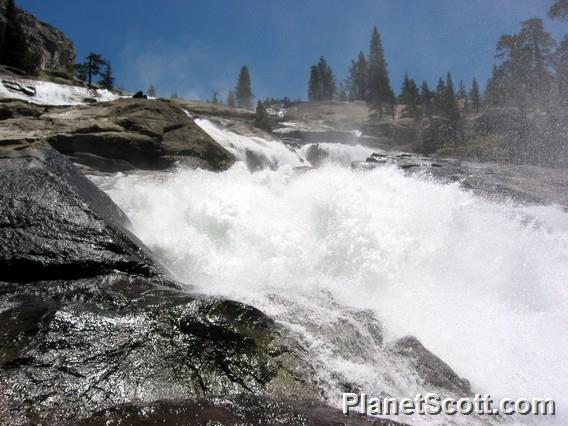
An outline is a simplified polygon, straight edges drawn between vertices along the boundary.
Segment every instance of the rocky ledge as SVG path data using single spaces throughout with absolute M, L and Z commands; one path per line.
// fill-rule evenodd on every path
M 20 101 L 8 100 L 0 101 L 0 118 L 2 125 L 0 132 L 0 145 L 17 145 L 24 146 L 32 142 L 45 141 L 75 162 L 91 169 L 104 172 L 125 171 L 136 169 L 161 169 L 169 167 L 178 162 L 183 162 L 195 167 L 202 167 L 214 170 L 222 170 L 231 166 L 235 160 L 234 156 L 226 150 L 193 122 L 191 118 L 180 108 L 165 100 L 129 99 L 120 99 L 115 101 L 85 105 L 58 107 L 39 106 Z

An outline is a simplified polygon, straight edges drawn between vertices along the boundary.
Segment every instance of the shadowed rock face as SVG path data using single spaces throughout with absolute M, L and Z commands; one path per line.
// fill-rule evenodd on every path
M 26 11 L 19 9 L 20 17 L 22 25 L 28 39 L 32 61 L 37 68 L 41 70 L 52 69 L 70 69 L 75 62 L 76 56 L 76 52 L 74 44 L 64 33 L 48 24 L 40 21 L 33 15 Z M 5 15 L 6 0 L 0 0 L 0 32 L 2 32 L 5 24 Z
M 65 107 L 50 107 L 26 105 L 18 101 L 5 101 L 0 104 L 0 118 L 4 117 L 0 134 L 0 144 L 24 143 L 28 141 L 46 140 L 55 148 L 68 156 L 75 162 L 99 171 L 111 172 L 138 169 L 164 169 L 180 161 L 193 166 L 217 170 L 222 170 L 231 166 L 235 160 L 234 156 L 226 150 L 193 122 L 182 110 L 168 101 L 139 99 L 120 99 L 111 103 Z
M 224 398 L 215 398 L 208 400 L 195 399 L 180 401 L 164 401 L 146 405 L 138 404 L 118 406 L 97 414 L 83 423 L 84 426 L 137 425 L 151 425 L 156 424 L 177 425 L 186 424 L 190 417 L 192 425 L 201 426 L 215 424 L 232 425 L 239 424 L 256 425 L 260 424 L 265 425 L 275 424 L 297 426 L 311 425 L 318 426 L 338 425 L 353 426 L 363 425 L 404 426 L 403 424 L 395 421 L 377 418 L 366 418 L 353 414 L 346 416 L 331 408 L 316 401 L 279 401 L 268 398 L 251 395 L 239 395 L 234 397 Z

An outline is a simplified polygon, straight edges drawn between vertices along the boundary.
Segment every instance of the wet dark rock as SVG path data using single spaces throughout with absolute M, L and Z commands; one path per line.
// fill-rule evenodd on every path
M 63 156 L 44 143 L 19 148 L 0 148 L 0 271 L 0 322 L 0 419 L 10 424 L 58 424 L 78 421 L 110 407 L 135 401 L 146 403 L 167 399 L 205 398 L 216 395 L 271 392 L 282 396 L 289 389 L 303 390 L 306 395 L 318 395 L 297 354 L 292 350 L 284 331 L 258 309 L 232 301 L 189 294 L 181 285 L 167 278 L 148 250 L 127 229 L 128 221 L 122 212 Z
M 391 348 L 392 353 L 409 360 L 418 373 L 419 377 L 423 380 L 425 385 L 430 386 L 434 386 L 449 390 L 463 396 L 471 394 L 471 389 L 469 381 L 461 378 L 445 363 L 429 351 L 413 336 L 407 336 L 397 341 Z
M 337 410 L 316 401 L 288 401 L 276 400 L 264 397 L 244 394 L 227 398 L 197 399 L 174 401 L 162 401 L 151 404 L 133 404 L 114 407 L 98 414 L 80 424 L 84 426 L 145 425 L 159 424 L 174 425 L 191 424 L 197 426 L 203 426 L 216 424 L 229 425 L 243 424 L 252 425 L 273 425 L 277 424 L 295 426 L 320 426 L 337 425 L 353 426 L 364 425 L 403 426 L 403 424 L 392 420 L 364 417 L 353 414 L 346 416 Z
M 134 99 L 147 99 L 148 97 L 142 91 L 138 91 L 131 97 Z
M 7 80 L 2 80 L 1 83 L 9 90 L 13 92 L 20 93 L 32 97 L 36 95 L 36 91 L 35 87 L 31 86 L 27 86 L 15 81 Z
M 70 279 L 94 275 L 115 270 L 130 272 L 146 271 L 151 263 L 147 252 L 142 245 L 124 226 L 127 222 L 126 217 L 106 195 L 100 191 L 61 155 L 46 145 L 35 146 L 21 150 L 0 150 L 0 185 L 3 189 L 0 193 L 0 267 L 3 281 L 30 281 L 50 279 Z
M 4 117 L 0 134 L 0 144 L 7 144 L 16 141 L 39 141 L 44 140 L 79 164 L 102 172 L 126 171 L 136 169 L 164 169 L 188 158 L 194 159 L 197 166 L 220 171 L 231 166 L 235 160 L 234 156 L 226 150 L 193 122 L 180 108 L 165 100 L 121 99 L 114 102 L 65 107 L 49 107 L 29 106 L 25 111 L 19 101 L 6 101 L 1 104 L 0 116 Z

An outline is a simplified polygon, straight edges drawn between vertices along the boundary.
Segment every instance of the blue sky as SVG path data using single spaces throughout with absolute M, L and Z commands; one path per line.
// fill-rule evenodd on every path
M 475 75 L 483 85 L 490 74 L 497 40 L 501 34 L 518 31 L 520 21 L 536 16 L 544 17 L 553 0 L 211 0 L 16 0 L 17 4 L 47 22 L 63 30 L 76 44 L 79 58 L 84 57 L 90 49 L 112 60 L 117 86 L 132 90 L 145 89 L 153 83 L 161 96 L 169 96 L 173 91 L 184 97 L 208 99 L 214 90 L 218 90 L 223 98 L 234 84 L 241 65 L 247 64 L 251 72 L 254 93 L 258 96 L 284 96 L 305 98 L 309 67 L 322 55 L 327 58 L 339 81 L 344 78 L 351 60 L 362 49 L 367 49 L 373 25 L 377 25 L 381 33 L 393 86 L 398 93 L 405 71 L 419 82 L 425 79 L 432 85 L 450 69 L 456 82 L 462 79 L 469 83 Z M 545 19 L 545 26 L 558 39 L 568 31 L 568 24 Z

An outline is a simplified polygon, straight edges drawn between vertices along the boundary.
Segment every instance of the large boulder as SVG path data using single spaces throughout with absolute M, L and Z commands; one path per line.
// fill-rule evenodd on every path
M 76 162 L 100 171 L 122 171 L 136 169 L 161 169 L 169 167 L 178 162 L 186 162 L 193 166 L 223 171 L 235 162 L 235 157 L 202 130 L 183 110 L 166 100 L 120 99 L 114 102 L 64 107 L 27 106 L 25 109 L 20 101 L 5 101 L 1 103 L 0 116 L 5 117 L 0 135 L 0 142 L 5 144 L 23 140 L 33 141 L 44 140 Z
M 257 309 L 233 301 L 190 294 L 179 284 L 168 279 L 150 253 L 127 229 L 129 221 L 112 201 L 89 181 L 63 156 L 45 144 L 0 149 L 0 295 L 0 419 L 7 424 L 51 424 L 74 423 L 116 405 L 164 400 L 236 395 L 246 393 L 282 395 L 295 390 L 304 395 L 318 395 L 309 383 L 309 373 L 296 371 L 303 364 L 283 330 Z
M 30 46 L 31 59 L 36 68 L 41 70 L 54 69 L 68 70 L 72 67 L 76 59 L 76 52 L 74 44 L 63 32 L 46 23 L 40 21 L 33 15 L 26 11 L 19 9 L 20 18 Z M 0 0 L 0 33 L 4 32 L 4 27 L 6 23 L 5 11 L 6 7 L 6 0 Z

